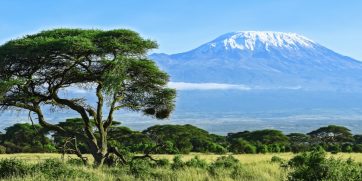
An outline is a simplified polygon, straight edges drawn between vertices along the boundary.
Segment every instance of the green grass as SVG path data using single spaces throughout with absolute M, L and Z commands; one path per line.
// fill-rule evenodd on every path
M 231 170 L 221 169 L 217 170 L 217 174 L 212 174 L 206 169 L 187 167 L 183 169 L 173 170 L 168 167 L 160 167 L 152 168 L 149 174 L 140 178 L 136 178 L 125 168 L 120 167 L 114 168 L 105 167 L 101 168 L 94 168 L 91 166 L 83 166 L 66 164 L 67 169 L 72 171 L 73 176 L 70 178 L 64 175 L 56 179 L 59 180 L 123 180 L 178 180 L 182 181 L 203 180 L 229 180 L 252 181 L 283 180 L 287 174 L 285 170 L 281 169 L 278 163 L 272 163 L 270 159 L 274 156 L 277 156 L 285 160 L 288 160 L 293 157 L 293 153 L 283 153 L 273 154 L 250 154 L 232 155 L 241 162 L 241 169 L 239 169 L 236 176 L 231 176 L 234 174 Z M 29 165 L 34 165 L 43 162 L 47 159 L 62 159 L 60 154 L 46 153 L 48 154 L 0 154 L 0 159 L 6 159 L 13 158 L 22 160 Z M 187 155 L 182 155 L 183 162 L 189 160 L 196 155 L 201 159 L 205 160 L 210 164 L 222 155 L 208 154 L 192 153 Z M 29 174 L 22 178 L 17 177 L 13 178 L 9 178 L 6 180 L 49 180 L 49 177 L 47 177 L 43 174 L 36 172 L 33 174 Z M 351 158 L 358 162 L 362 162 L 362 154 L 358 153 L 343 153 L 333 155 L 334 157 L 346 159 Z M 171 161 L 175 155 L 152 155 L 156 158 L 166 158 Z M 66 155 L 64 159 L 76 158 L 76 155 Z M 92 156 L 86 155 L 90 158 Z

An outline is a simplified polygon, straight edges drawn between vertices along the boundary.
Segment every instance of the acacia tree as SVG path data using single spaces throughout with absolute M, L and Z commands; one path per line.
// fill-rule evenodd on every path
M 140 112 L 160 119 L 167 118 L 174 108 L 175 90 L 166 87 L 169 77 L 166 73 L 158 69 L 155 63 L 147 58 L 147 52 L 158 45 L 153 41 L 141 38 L 137 33 L 130 30 L 119 29 L 107 31 L 97 30 L 67 29 L 54 29 L 7 42 L 0 47 L 0 94 L 0 104 L 3 110 L 15 108 L 28 110 L 36 114 L 40 125 L 50 130 L 72 137 L 76 137 L 84 141 L 95 160 L 95 164 L 99 166 L 103 165 L 104 160 L 110 151 L 107 141 L 107 132 L 112 124 L 114 112 L 121 109 Z M 66 129 L 61 126 L 49 123 L 43 113 L 44 105 L 49 105 L 62 108 L 68 108 L 77 112 L 83 120 L 83 128 L 82 132 Z M 84 97 L 70 98 L 61 97 L 60 92 L 67 87 L 88 86 L 94 87 L 97 102 L 93 104 L 86 101 Z

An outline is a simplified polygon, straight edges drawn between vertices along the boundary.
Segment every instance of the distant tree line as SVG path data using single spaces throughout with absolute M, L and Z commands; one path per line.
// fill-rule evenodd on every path
M 204 130 L 189 124 L 183 125 L 158 125 L 152 126 L 142 131 L 134 131 L 127 127 L 122 126 L 116 121 L 111 127 L 108 134 L 109 138 L 109 144 L 127 152 L 142 153 L 185 154 L 192 152 L 212 153 L 223 154 L 228 152 L 237 153 L 266 153 L 289 152 L 300 152 L 312 150 L 316 148 L 325 150 L 333 153 L 344 152 L 362 152 L 362 135 L 353 135 L 349 129 L 345 127 L 333 125 L 322 127 L 307 134 L 299 133 L 292 133 L 285 135 L 282 131 L 269 129 L 233 133 L 229 133 L 225 136 L 211 134 Z M 75 140 L 53 131 L 50 131 L 38 125 L 34 125 L 26 123 L 18 123 L 4 129 L 3 133 L 0 132 L 0 153 L 28 153 L 51 152 L 74 153 L 89 153 L 86 144 L 80 140 Z M 81 131 L 83 121 L 78 118 L 73 118 L 57 124 L 64 128 L 75 131 Z M 68 146 L 73 149 L 67 149 Z

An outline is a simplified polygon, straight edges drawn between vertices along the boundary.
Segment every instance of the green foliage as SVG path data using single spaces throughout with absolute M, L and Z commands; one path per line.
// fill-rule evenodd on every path
M 244 139 L 238 138 L 240 139 L 233 140 L 230 145 L 230 151 L 232 151 L 234 153 L 256 153 L 256 147 L 248 142 L 249 141 L 242 140 Z
M 222 156 L 218 158 L 217 159 L 216 161 L 211 164 L 211 166 L 226 168 L 230 168 L 238 165 L 239 163 L 240 165 L 240 161 L 232 156 L 233 155 L 228 155 L 230 156 Z
M 181 155 L 176 155 L 173 159 L 173 161 L 171 165 L 171 168 L 174 170 L 181 169 L 185 167 L 186 165 L 184 161 L 182 159 Z
M 228 151 L 226 148 L 216 143 L 210 143 L 212 144 L 208 145 L 208 151 L 216 154 L 226 154 Z
M 120 150 L 124 150 L 130 153 L 143 153 L 152 150 L 152 153 L 165 154 L 174 154 L 194 152 L 200 152 L 221 154 L 225 154 L 229 152 L 238 153 L 266 153 L 270 152 L 274 153 L 291 151 L 295 153 L 312 150 L 316 148 L 325 150 L 333 153 L 344 152 L 362 152 L 362 144 L 359 144 L 359 135 L 353 135 L 355 142 L 328 142 L 316 141 L 316 137 L 298 133 L 287 134 L 288 142 L 280 142 L 282 136 L 274 131 L 266 130 L 260 130 L 268 134 L 259 139 L 253 138 L 251 142 L 244 139 L 249 139 L 250 135 L 260 134 L 260 131 L 249 132 L 247 131 L 236 133 L 230 133 L 227 137 L 211 134 L 206 131 L 191 125 L 157 125 L 150 127 L 143 131 L 134 131 L 127 127 L 121 126 L 116 121 L 115 125 L 110 127 L 108 135 L 109 136 L 108 145 L 116 147 Z M 51 152 L 62 151 L 62 147 L 65 141 L 68 137 L 56 132 L 52 132 L 52 141 L 47 135 L 47 130 L 43 129 L 39 125 L 34 125 L 36 129 L 30 124 L 16 124 L 6 129 L 4 134 L 0 134 L 0 152 L 14 153 L 23 152 Z M 57 124 L 67 130 L 75 130 L 82 133 L 83 120 L 79 118 L 73 118 Z M 85 142 L 80 139 L 77 141 L 78 147 L 82 153 L 90 153 Z M 262 144 L 261 140 L 280 140 L 274 143 L 269 141 Z M 95 121 L 91 120 L 92 128 Z M 155 147 L 159 142 L 161 146 Z M 98 132 L 94 135 L 98 138 Z M 275 135 L 280 138 L 272 138 Z
M 341 148 L 342 152 L 346 152 L 349 153 L 353 151 L 353 145 L 349 144 L 343 144 L 342 146 L 342 150 Z
M 3 145 L 5 145 L 8 153 L 21 153 L 28 152 L 32 153 L 51 152 L 55 152 L 56 148 L 51 141 L 46 135 L 46 131 L 38 125 L 31 125 L 27 123 L 18 123 L 6 128 L 5 129 L 5 133 L 2 137 Z
M 281 131 L 277 130 L 271 130 L 268 129 L 264 130 L 260 130 L 249 132 L 251 131 L 247 131 L 235 133 L 229 133 L 227 137 L 227 139 L 231 145 L 229 146 L 237 153 L 253 153 L 257 152 L 260 153 L 273 152 L 277 152 L 286 151 L 285 148 L 289 147 L 289 142 L 288 137 L 284 135 Z M 269 148 L 266 148 L 262 145 L 265 145 Z M 247 147 L 247 150 L 245 150 L 245 147 Z M 246 140 L 244 141 L 239 141 L 241 140 Z
M 288 144 L 288 137 L 285 136 L 281 131 L 277 130 L 274 130 L 266 129 L 264 130 L 258 130 L 250 132 L 248 131 L 241 132 L 235 133 L 229 133 L 227 137 L 229 138 L 227 139 L 233 139 L 242 138 L 247 141 L 252 142 L 259 142 L 265 144 L 274 144 L 272 143 L 279 144 Z
M 130 164 L 130 173 L 136 177 L 137 178 L 144 177 L 150 174 L 151 173 L 152 163 L 147 159 L 135 159 L 137 160 L 133 160 Z
M 333 125 L 330 125 L 326 127 L 322 127 L 307 134 L 310 135 L 315 142 L 321 142 L 327 144 L 343 143 L 348 142 L 353 142 L 354 140 L 353 136 L 349 129 L 345 127 Z
M 69 118 L 62 122 L 57 123 L 57 126 L 59 126 L 68 131 L 82 133 L 84 128 L 84 123 L 82 119 L 80 118 Z M 61 152 L 63 152 L 63 147 L 66 141 L 70 139 L 71 139 L 72 142 L 75 139 L 72 139 L 68 136 L 70 135 L 65 135 L 62 133 L 54 131 L 52 135 L 56 148 Z M 79 150 L 83 153 L 89 153 L 89 151 L 84 141 L 78 137 L 74 136 L 76 139 L 77 137 L 77 145 Z M 91 120 L 90 126 L 91 124 L 92 129 L 95 127 L 94 122 L 94 120 Z
M 288 162 L 289 168 L 292 169 L 288 176 L 288 180 L 304 180 L 325 181 L 354 180 L 362 180 L 362 167 L 351 160 L 344 160 L 331 158 L 327 158 L 325 152 L 321 151 L 314 151 L 312 152 L 306 152 L 296 156 Z
M 328 148 L 328 152 L 329 150 L 332 154 L 336 154 L 340 152 L 341 152 L 341 146 L 338 144 L 332 144 L 334 145 L 330 145 Z
M 285 162 L 285 160 L 277 156 L 273 156 L 271 159 L 271 162 L 274 163 L 280 163 L 280 164 Z
M 8 178 L 13 177 L 22 177 L 30 173 L 29 169 L 30 169 L 28 165 L 26 165 L 23 161 L 16 159 L 2 159 L 4 160 L 0 160 L 0 179 Z
M 5 154 L 6 152 L 6 147 L 1 145 L 0 146 L 0 154 Z
M 358 152 L 361 153 L 362 151 L 362 144 L 357 144 L 353 145 L 353 150 L 354 152 Z
M 65 163 L 60 160 L 56 159 L 47 159 L 39 163 L 32 165 L 31 170 L 33 174 L 38 174 L 40 173 L 50 180 L 67 180 L 72 178 L 76 178 L 88 179 L 88 180 L 92 178 L 92 175 L 88 174 L 81 170 L 75 169 L 71 167 Z M 72 161 L 70 163 L 74 164 L 72 162 Z
M 162 158 L 164 159 L 158 159 L 156 163 L 158 165 L 156 166 L 162 167 L 166 167 L 170 166 L 170 161 L 168 159 Z
M 72 173 L 69 173 L 69 171 L 64 163 L 59 160 L 53 159 L 48 159 L 44 161 L 33 166 L 34 171 L 37 172 L 41 172 L 48 176 L 50 178 L 56 178 L 54 179 L 60 178 L 67 175 L 72 175 Z
M 185 162 L 185 165 L 189 167 L 200 168 L 207 168 L 208 165 L 206 161 L 201 159 L 197 156 L 195 156 L 195 157 Z
M 232 177 L 234 177 L 240 174 L 241 165 L 239 161 L 235 158 L 233 156 L 229 155 L 230 156 L 222 156 L 218 158 L 213 163 L 212 162 L 208 168 L 209 173 L 214 176 L 219 176 L 222 171 L 223 170 L 227 170 L 231 169 L 235 171 L 232 173 Z
M 299 133 L 292 133 L 286 136 L 289 138 L 290 145 L 290 148 L 293 153 L 303 152 L 304 151 L 308 151 L 310 148 L 310 142 L 311 144 L 310 136 L 305 134 Z
M 267 145 L 262 144 L 258 144 L 257 147 L 257 153 L 268 153 L 269 152 L 268 147 Z
M 277 144 L 272 144 L 268 145 L 269 148 L 268 149 L 270 152 L 277 153 L 281 152 L 281 149 L 279 145 Z
M 362 135 L 356 134 L 358 135 L 353 135 L 354 143 L 357 144 L 362 144 Z
M 198 152 L 202 152 L 225 153 L 226 151 L 224 147 L 219 144 L 223 142 L 221 137 L 210 134 L 206 131 L 191 125 L 187 124 L 188 125 L 156 125 L 148 128 L 141 133 L 146 135 L 153 140 L 160 142 L 167 143 L 168 147 L 163 147 L 163 149 L 158 150 L 158 153 L 188 153 L 191 151 Z
M 28 110 L 36 114 L 40 125 L 63 136 L 81 138 L 90 148 L 81 150 L 91 152 L 98 164 L 101 160 L 99 156 L 95 156 L 102 150 L 107 150 L 106 143 L 100 149 L 96 143 L 105 142 L 104 136 L 108 127 L 112 125 L 113 113 L 121 108 L 131 111 L 140 112 L 158 119 L 168 118 L 175 106 L 176 89 L 168 88 L 169 75 L 158 68 L 155 62 L 147 58 L 148 51 L 157 47 L 156 42 L 142 38 L 138 33 L 130 30 L 120 29 L 104 31 L 100 30 L 66 29 L 53 29 L 11 40 L 0 46 L 0 105 L 3 110 L 15 108 Z M 80 120 L 70 120 L 71 124 L 62 124 L 54 125 L 46 122 L 42 113 L 43 105 L 49 105 L 54 110 L 68 108 L 80 114 L 83 124 L 78 124 Z M 91 104 L 85 97 L 63 98 L 58 95 L 61 90 L 71 86 L 97 87 L 98 104 Z M 33 145 L 20 145 L 32 152 L 40 152 L 44 144 L 48 150 L 53 148 L 38 139 Z M 102 115 L 103 105 L 108 105 L 110 110 L 109 115 Z M 11 143 L 5 146 L 12 149 L 14 141 L 7 141 Z M 18 152 L 19 147 L 14 147 L 12 152 Z M 92 125 L 92 117 L 97 125 Z M 62 138 L 59 138 L 58 143 L 62 143 Z M 35 137 L 30 135 L 27 139 Z M 107 116 L 107 120 L 101 119 Z

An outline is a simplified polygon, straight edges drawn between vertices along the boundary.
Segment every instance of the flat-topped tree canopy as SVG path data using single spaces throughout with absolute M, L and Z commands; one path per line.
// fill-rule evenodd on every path
M 32 101 L 40 102 L 39 98 L 47 99 L 51 98 L 50 94 L 57 93 L 58 90 L 73 85 L 80 85 L 103 82 L 104 92 L 111 93 L 117 91 L 125 96 L 121 101 L 130 105 L 134 104 L 128 108 L 139 111 L 141 103 L 135 100 L 141 98 L 138 96 L 146 96 L 145 93 L 154 95 L 165 93 L 172 94 L 173 90 L 165 89 L 168 79 L 168 75 L 158 69 L 154 62 L 148 60 L 146 55 L 147 51 L 158 46 L 154 41 L 142 39 L 138 34 L 130 30 L 113 30 L 109 31 L 95 30 L 69 29 L 56 29 L 54 30 L 46 31 L 33 35 L 28 35 L 23 38 L 10 41 L 0 47 L 0 76 L 2 84 L 12 88 L 12 92 L 5 92 L 9 95 L 4 97 L 4 104 L 7 97 L 15 99 L 28 94 L 39 94 L 37 101 L 35 97 L 27 97 Z M 150 104 L 158 102 L 154 97 L 147 95 L 149 100 L 144 103 L 145 113 L 153 113 L 149 110 L 152 106 L 147 107 L 146 102 Z M 19 90 L 22 88 L 27 88 L 27 90 Z M 6 104 L 3 106 L 11 106 L 11 104 Z
M 175 89 L 166 88 L 169 76 L 158 68 L 156 64 L 147 57 L 147 51 L 158 47 L 155 41 L 141 38 L 138 33 L 130 30 L 121 29 L 105 31 L 101 30 L 67 29 L 54 29 L 12 40 L 0 46 L 0 91 L 2 95 L 0 102 L 2 109 L 6 109 L 15 107 L 26 109 L 38 114 L 40 124 L 58 131 L 65 131 L 58 126 L 52 125 L 46 122 L 40 106 L 44 104 L 69 108 L 78 112 L 85 123 L 85 133 L 98 147 L 98 143 L 90 127 L 90 116 L 94 120 L 98 129 L 106 131 L 108 127 L 112 124 L 114 111 L 121 109 L 127 109 L 133 111 L 141 111 L 145 114 L 160 119 L 167 118 L 174 108 Z M 86 86 L 96 86 L 97 106 L 93 107 L 84 101 L 83 97 L 72 99 L 61 98 L 58 94 L 60 90 L 72 86 Z M 109 100 L 109 112 L 104 121 L 102 107 L 105 100 Z

